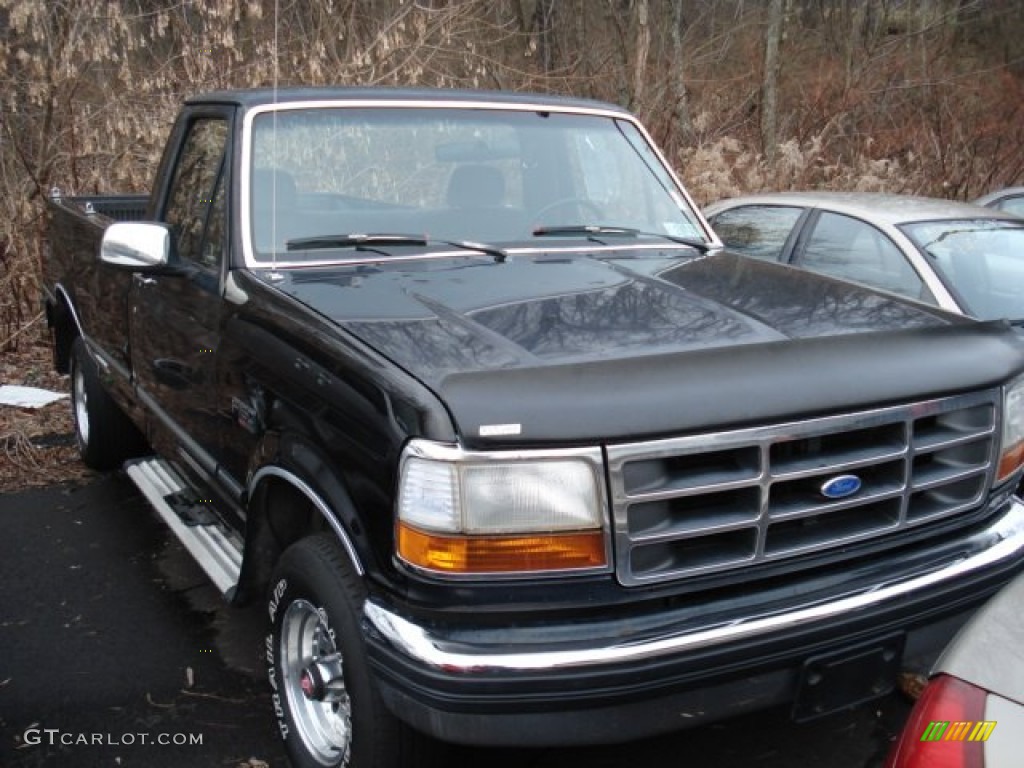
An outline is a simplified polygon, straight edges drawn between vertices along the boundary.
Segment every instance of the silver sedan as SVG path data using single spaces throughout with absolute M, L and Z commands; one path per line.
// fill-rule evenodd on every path
M 1008 212 L 1020 217 L 1024 217 L 1024 187 L 1010 187 L 987 194 L 975 200 L 974 204 Z
M 796 192 L 751 195 L 720 201 L 709 206 L 703 211 L 728 249 L 750 257 L 779 262 L 863 284 L 981 319 L 1024 319 L 1024 221 L 1009 214 L 969 204 L 919 197 L 862 193 Z
M 1024 762 L 1024 661 L 1024 574 L 1005 587 L 964 626 L 933 668 L 930 680 L 917 701 L 900 737 L 890 752 L 885 768 L 936 768 L 940 767 L 987 768 L 1019 768 Z

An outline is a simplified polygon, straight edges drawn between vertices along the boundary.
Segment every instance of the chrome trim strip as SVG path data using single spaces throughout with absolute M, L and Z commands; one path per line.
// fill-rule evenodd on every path
M 323 500 L 307 483 L 298 476 L 290 471 L 277 466 L 270 465 L 263 467 L 250 477 L 247 487 L 247 494 L 251 498 L 260 481 L 265 477 L 273 476 L 281 479 L 293 486 L 308 499 L 326 520 L 342 544 L 350 560 L 358 575 L 365 576 L 365 570 L 357 554 L 354 546 L 348 534 Z
M 441 443 L 417 438 L 409 441 L 404 449 L 402 459 L 403 463 L 408 456 L 412 456 L 440 461 L 463 463 L 478 463 L 555 460 L 571 458 L 584 459 L 593 465 L 599 472 L 603 472 L 603 459 L 601 450 L 598 446 L 574 448 L 548 449 L 520 449 L 477 451 L 463 449 L 460 445 Z
M 81 334 L 87 350 L 103 374 L 110 374 L 112 370 L 120 379 L 130 384 L 132 376 L 130 369 L 122 362 L 112 356 L 101 346 L 88 335 Z
M 449 650 L 446 643 L 428 629 L 400 616 L 372 598 L 364 604 L 364 616 L 390 646 L 416 662 L 451 673 L 466 674 L 496 670 L 514 672 L 566 669 L 638 662 L 808 626 L 836 617 L 895 602 L 919 592 L 952 583 L 992 567 L 1018 559 L 1024 552 L 1024 505 L 1013 497 L 1006 513 L 980 536 L 993 535 L 1001 539 L 985 551 L 947 564 L 934 571 L 897 583 L 878 586 L 828 602 L 799 607 L 781 614 L 767 615 L 687 633 L 633 643 L 565 650 L 516 653 L 495 653 L 482 648 L 479 653 Z
M 696 204 L 675 170 L 672 164 L 668 162 L 661 149 L 648 132 L 643 124 L 636 118 L 630 115 L 630 121 L 635 125 L 663 166 L 694 214 L 705 233 L 710 239 L 708 244 L 710 248 L 724 248 L 724 245 L 703 214 L 701 207 Z
M 57 283 L 54 288 L 56 292 L 62 296 L 65 304 L 71 314 L 73 320 L 80 336 L 86 336 L 80 319 L 70 296 L 61 283 Z
M 446 258 L 483 259 L 494 260 L 491 256 L 469 249 L 460 249 L 452 251 L 436 251 L 406 255 L 380 256 L 357 258 L 305 260 L 301 261 L 281 262 L 274 265 L 269 261 L 257 261 L 252 264 L 247 264 L 253 271 L 270 272 L 272 267 L 278 270 L 286 270 L 328 266 L 343 267 L 389 262 L 413 261 Z M 602 252 L 686 250 L 689 246 L 666 240 L 653 243 L 627 243 L 611 245 L 602 245 L 591 243 L 568 246 L 509 248 L 503 250 L 509 255 L 546 255 L 560 253 L 571 253 L 588 254 Z

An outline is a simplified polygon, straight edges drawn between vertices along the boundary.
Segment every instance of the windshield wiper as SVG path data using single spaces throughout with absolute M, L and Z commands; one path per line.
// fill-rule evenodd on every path
M 430 240 L 429 243 L 434 243 L 446 245 L 466 250 L 476 251 L 494 257 L 495 261 L 499 263 L 504 263 L 508 257 L 508 253 L 499 247 L 480 242 L 461 240 Z
M 396 233 L 348 233 L 350 234 L 318 236 L 290 239 L 286 241 L 286 247 L 288 251 L 325 249 L 354 247 L 358 249 L 362 247 L 385 246 L 425 246 L 429 243 L 426 238 L 420 235 Z
M 425 247 L 433 245 L 445 245 L 465 250 L 476 251 L 494 257 L 495 261 L 501 263 L 507 259 L 507 253 L 498 247 L 479 242 L 456 240 L 432 239 L 422 235 L 399 233 L 350 233 L 350 234 L 318 236 L 286 240 L 287 251 L 328 249 L 353 247 L 358 250 L 375 250 L 381 246 L 414 246 Z
M 711 248 L 710 244 L 699 240 L 657 232 L 650 232 L 628 227 L 601 225 L 584 225 L 563 225 L 541 226 L 534 229 L 532 233 L 535 237 L 581 235 L 597 242 L 602 242 L 599 236 L 652 237 L 657 237 L 696 249 L 702 254 L 706 254 Z
M 638 229 L 617 226 L 597 225 L 571 224 L 569 225 L 561 225 L 539 226 L 533 230 L 532 234 L 538 237 L 551 236 L 596 235 L 636 236 L 640 234 Z

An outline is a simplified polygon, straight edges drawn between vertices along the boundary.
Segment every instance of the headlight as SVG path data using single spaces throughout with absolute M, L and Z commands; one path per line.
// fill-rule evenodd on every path
M 526 452 L 514 455 L 468 453 L 422 441 L 413 441 L 406 449 L 401 463 L 397 509 L 397 547 L 399 556 L 411 565 L 435 572 L 470 575 L 503 574 L 535 574 L 542 572 L 604 568 L 608 563 L 604 499 L 599 478 L 602 457 L 597 449 L 574 451 Z
M 1002 435 L 997 477 L 997 482 L 1002 482 L 1011 476 L 1024 462 L 1024 377 L 1019 377 L 1005 387 L 1002 420 Z

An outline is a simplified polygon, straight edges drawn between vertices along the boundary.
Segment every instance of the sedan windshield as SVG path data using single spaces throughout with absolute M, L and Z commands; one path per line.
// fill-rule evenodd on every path
M 709 238 L 687 200 L 640 130 L 629 120 L 603 115 L 503 109 L 302 106 L 284 104 L 254 116 L 248 136 L 250 151 L 243 197 L 253 260 L 301 261 L 331 259 L 330 248 L 301 249 L 301 243 L 323 243 L 375 233 L 405 233 L 412 236 L 384 251 L 414 248 L 419 241 L 472 241 L 484 244 L 538 246 L 533 233 L 563 229 L 559 239 L 586 242 L 590 227 L 627 228 L 664 246 L 666 238 L 687 238 L 704 244 Z
M 1024 226 L 1013 221 L 990 219 L 971 219 L 925 222 L 901 225 L 902 229 L 925 255 L 945 282 L 960 299 L 961 306 L 967 314 L 983 320 L 1024 318 Z

